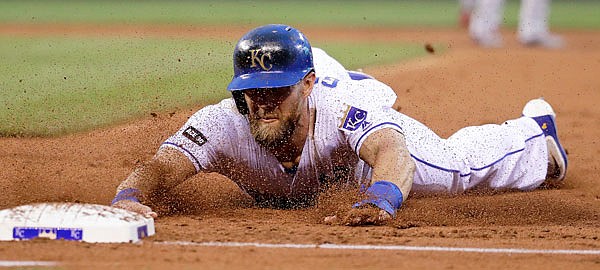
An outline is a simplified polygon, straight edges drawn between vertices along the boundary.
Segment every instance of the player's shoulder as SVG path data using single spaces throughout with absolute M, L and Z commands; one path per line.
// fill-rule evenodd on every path
M 323 50 L 315 47 L 312 48 L 313 57 L 315 72 L 318 77 L 334 77 L 340 79 L 350 79 L 350 77 L 346 70 L 344 66 L 335 59 L 329 55 Z
M 318 118 L 324 123 L 335 123 L 343 130 L 352 132 L 358 130 L 359 126 L 368 124 L 370 120 L 367 119 L 367 115 L 377 115 L 390 109 L 395 101 L 396 96 L 392 90 L 386 85 L 376 80 L 371 79 L 359 80 L 338 80 L 334 78 L 320 78 L 315 87 L 312 102 L 317 112 Z
M 369 107 L 376 106 L 387 106 L 391 107 L 394 103 L 397 96 L 391 88 L 385 84 L 375 79 L 365 79 L 357 80 L 345 79 L 341 80 L 333 77 L 319 77 L 316 82 L 314 91 L 316 92 L 315 96 L 320 100 L 323 105 L 334 106 L 344 104 L 353 104 L 359 106 Z
M 238 112 L 234 100 L 231 98 L 226 98 L 215 104 L 208 105 L 195 112 L 194 116 L 208 115 L 219 114 L 217 115 L 234 116 L 237 114 L 241 116 Z
M 197 123 L 209 123 L 212 125 L 219 125 L 238 124 L 245 121 L 245 117 L 241 114 L 237 110 L 234 100 L 231 98 L 227 98 L 216 104 L 209 105 L 204 107 L 196 112 L 191 116 L 189 121 Z

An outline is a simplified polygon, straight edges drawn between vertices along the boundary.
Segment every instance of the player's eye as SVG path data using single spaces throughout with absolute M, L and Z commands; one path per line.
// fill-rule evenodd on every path
M 281 102 L 287 98 L 290 94 L 293 87 L 286 87 L 277 88 L 257 89 L 253 89 L 245 90 L 244 93 L 252 100 L 256 102 L 275 102 L 273 103 Z

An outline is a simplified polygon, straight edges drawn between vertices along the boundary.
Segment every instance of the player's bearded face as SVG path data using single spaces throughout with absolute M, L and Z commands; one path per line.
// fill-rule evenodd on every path
M 262 89 L 246 91 L 246 98 L 250 112 L 249 117 L 251 133 L 257 142 L 261 145 L 268 148 L 276 147 L 284 143 L 288 142 L 295 130 L 300 117 L 299 107 L 300 91 L 297 84 L 296 86 L 273 89 Z

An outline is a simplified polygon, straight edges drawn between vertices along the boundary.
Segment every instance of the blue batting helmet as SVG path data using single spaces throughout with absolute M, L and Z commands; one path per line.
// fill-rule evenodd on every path
M 256 28 L 248 32 L 238 41 L 233 54 L 234 76 L 227 89 L 232 92 L 240 90 L 262 88 L 276 88 L 290 86 L 297 83 L 314 69 L 311 45 L 306 37 L 298 30 L 287 25 L 271 24 Z

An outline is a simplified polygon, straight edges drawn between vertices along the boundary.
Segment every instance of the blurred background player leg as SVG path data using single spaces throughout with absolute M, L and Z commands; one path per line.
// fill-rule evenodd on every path
M 471 15 L 475 6 L 475 4 L 476 0 L 459 0 L 459 20 L 458 22 L 460 27 L 467 29 L 468 29 Z
M 479 45 L 483 47 L 495 48 L 502 46 L 502 38 L 499 31 L 503 16 L 504 0 L 477 0 L 470 20 L 469 31 L 471 38 Z
M 564 41 L 560 36 L 550 33 L 548 24 L 550 9 L 550 0 L 522 0 L 520 9 L 518 35 L 518 40 L 523 44 L 527 46 L 539 46 L 549 48 L 560 48 L 564 46 Z

